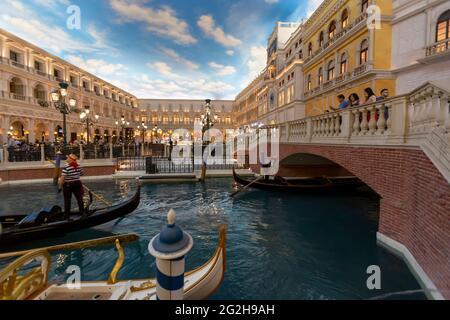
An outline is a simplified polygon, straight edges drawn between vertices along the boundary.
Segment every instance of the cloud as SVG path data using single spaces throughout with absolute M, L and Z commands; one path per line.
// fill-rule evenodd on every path
M 110 76 L 119 74 L 118 72 L 126 70 L 125 66 L 121 64 L 115 64 L 109 63 L 101 59 L 85 59 L 81 56 L 70 55 L 67 57 L 67 61 L 80 68 L 100 77 Z
M 191 70 L 195 70 L 199 69 L 199 66 L 193 62 L 181 56 L 175 51 L 173 49 L 167 48 L 163 48 L 162 51 L 164 53 L 173 60 L 183 65 L 189 69 Z
M 158 9 L 155 9 L 144 5 L 144 2 L 138 2 L 130 0 L 108 0 L 112 8 L 120 17 L 122 22 L 139 22 L 144 23 L 147 31 L 173 40 L 177 43 L 186 45 L 196 43 L 197 41 L 190 33 L 188 24 L 185 21 L 178 18 L 175 11 L 168 6 L 164 6 Z
M 231 35 L 225 34 L 222 28 L 216 26 L 213 17 L 209 15 L 202 15 L 197 22 L 198 26 L 199 26 L 206 36 L 210 37 L 218 43 L 226 47 L 232 47 L 241 45 L 242 41 L 238 39 Z
M 234 56 L 235 53 L 234 50 L 228 50 L 227 49 L 226 54 L 230 56 Z
M 55 9 L 62 5 L 67 6 L 67 8 L 71 4 L 69 0 L 34 0 L 35 3 L 39 5 L 48 9 Z
M 308 0 L 307 11 L 307 18 L 310 18 L 315 11 L 320 5 L 323 1 L 324 0 Z
M 217 75 L 222 76 L 226 76 L 231 75 L 236 73 L 236 71 L 235 67 L 231 66 L 227 66 L 214 62 L 210 62 L 209 65 L 212 69 L 214 69 Z
M 249 77 L 253 79 L 254 78 L 258 76 L 262 70 L 266 67 L 267 59 L 267 51 L 265 47 L 263 46 L 253 46 L 250 50 L 250 57 L 247 61 L 247 65 L 249 72 Z
M 77 39 L 70 33 L 62 27 L 58 27 L 45 19 L 40 15 L 38 15 L 36 10 L 33 10 L 19 0 L 3 0 L 0 4 L 0 27 L 1 27 L 30 42 L 42 48 L 57 54 L 64 52 L 73 53 L 86 53 L 101 52 L 105 49 L 113 49 L 108 44 L 106 40 L 106 35 L 100 35 L 92 25 L 87 31 L 95 42 L 91 43 Z
M 178 75 L 174 73 L 173 73 L 172 69 L 167 63 L 163 62 L 156 62 L 154 63 L 149 63 L 145 64 L 150 68 L 153 69 L 159 73 L 159 74 L 172 78 L 178 77 Z

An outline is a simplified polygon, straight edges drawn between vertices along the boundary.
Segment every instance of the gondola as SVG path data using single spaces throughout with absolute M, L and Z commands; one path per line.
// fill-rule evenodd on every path
M 266 179 L 262 177 L 257 180 L 248 180 L 238 175 L 233 168 L 233 177 L 236 183 L 254 188 L 271 191 L 289 192 L 312 193 L 324 193 L 350 189 L 364 186 L 364 183 L 356 177 L 325 177 L 311 178 L 285 179 L 283 177 L 277 176 Z
M 14 215 L 1 217 L 2 229 L 0 236 L 0 247 L 21 242 L 46 238 L 57 236 L 76 231 L 101 225 L 127 215 L 134 211 L 138 206 L 140 202 L 140 185 L 134 196 L 128 200 L 119 204 L 104 208 L 89 210 L 87 215 L 83 217 L 77 212 L 71 213 L 70 219 L 64 219 L 63 214 L 49 214 L 50 219 L 37 224 L 22 223 L 29 215 Z
M 156 300 L 157 283 L 156 279 L 141 279 L 117 280 L 117 275 L 125 259 L 124 250 L 120 242 L 116 239 L 116 246 L 119 253 L 118 259 L 107 281 L 101 281 L 81 282 L 76 290 L 68 283 L 49 283 L 49 271 L 51 267 L 51 258 L 49 252 L 45 250 L 35 250 L 19 258 L 4 269 L 0 271 L 0 286 L 7 288 L 0 291 L 0 300 L 111 300 Z M 221 226 L 219 234 L 218 245 L 210 260 L 200 267 L 185 273 L 184 280 L 184 300 L 200 300 L 207 299 L 217 291 L 223 282 L 226 269 L 226 226 Z M 28 273 L 22 276 L 16 276 L 19 271 L 23 272 L 27 267 Z M 38 266 L 30 270 L 30 265 L 34 265 L 38 261 Z

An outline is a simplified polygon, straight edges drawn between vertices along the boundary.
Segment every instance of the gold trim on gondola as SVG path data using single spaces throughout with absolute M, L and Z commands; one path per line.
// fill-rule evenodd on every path
M 120 242 L 117 238 L 115 242 L 115 243 L 117 251 L 118 251 L 118 258 L 114 267 L 111 273 L 107 282 L 107 284 L 112 285 L 117 283 L 117 275 L 121 268 L 123 264 L 125 257 L 124 250 L 120 243 Z
M 20 300 L 25 299 L 37 292 L 42 290 L 47 286 L 49 269 L 51 264 L 51 257 L 47 251 L 39 250 L 27 254 L 21 257 L 12 263 L 0 272 L 0 300 Z M 40 261 L 40 265 L 23 276 L 19 276 L 19 271 L 25 266 L 33 261 Z

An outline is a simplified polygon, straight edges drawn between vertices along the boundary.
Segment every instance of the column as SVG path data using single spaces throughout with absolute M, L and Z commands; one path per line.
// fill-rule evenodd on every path
M 36 139 L 35 130 L 35 119 L 30 119 L 29 122 L 29 126 L 30 127 L 26 128 L 29 132 L 29 141 L 30 143 L 34 143 Z
M 3 37 L 1 35 L 0 37 L 0 57 L 5 57 L 5 42 Z
M 157 236 L 152 239 L 148 247 L 150 254 L 156 258 L 157 276 L 157 300 L 183 300 L 184 296 L 184 283 L 185 261 L 185 257 L 192 248 L 193 244 L 193 240 L 191 236 L 182 230 L 179 226 L 175 225 L 176 215 L 174 210 L 170 210 L 167 217 L 168 223 Z

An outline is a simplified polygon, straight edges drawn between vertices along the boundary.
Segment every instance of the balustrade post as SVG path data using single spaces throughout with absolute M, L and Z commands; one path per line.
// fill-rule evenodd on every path
M 391 102 L 393 103 L 389 109 L 388 129 L 389 135 L 395 136 L 402 137 L 403 143 L 406 139 L 408 116 L 408 104 L 409 102 L 406 97 L 402 97 L 402 98 Z
M 6 164 L 9 162 L 9 155 L 8 150 L 6 146 L 3 146 L 3 163 Z
M 368 111 L 370 115 L 370 120 L 368 125 L 369 127 L 369 132 L 372 134 L 374 134 L 377 130 L 376 112 L 377 110 L 375 106 L 371 106 L 373 107 L 370 107 L 369 111 Z
M 349 110 L 345 110 L 340 114 L 342 115 L 341 134 L 343 137 L 347 137 L 349 139 L 352 133 L 354 124 L 352 121 L 353 120 L 352 117 L 353 112 Z
M 110 148 L 109 157 L 112 162 L 113 158 L 113 143 L 111 142 L 109 146 L 110 146 Z
M 361 130 L 361 132 L 364 136 L 368 131 L 369 127 L 368 126 L 368 119 L 367 121 L 368 116 L 368 112 L 367 108 L 364 108 L 362 112 Z
M 383 103 L 379 109 L 377 109 L 379 113 L 379 118 L 377 124 L 377 134 L 384 134 L 386 125 L 386 121 L 385 117 L 386 113 L 386 107 L 384 103 Z
M 41 158 L 41 162 L 44 163 L 45 163 L 45 155 L 44 144 L 40 144 Z
M 80 144 L 80 161 L 83 161 L 84 159 L 84 157 L 83 144 Z
M 356 111 L 353 111 L 354 120 L 353 129 L 353 134 L 355 135 L 359 135 L 361 129 L 360 122 L 360 111 L 358 110 L 354 110 Z
M 330 136 L 334 136 L 335 134 L 335 126 L 334 115 L 331 115 L 329 119 L 330 123 L 329 130 L 329 134 Z
M 311 118 L 307 118 L 306 121 L 306 139 L 309 143 L 312 139 L 312 137 L 314 133 L 315 121 Z

